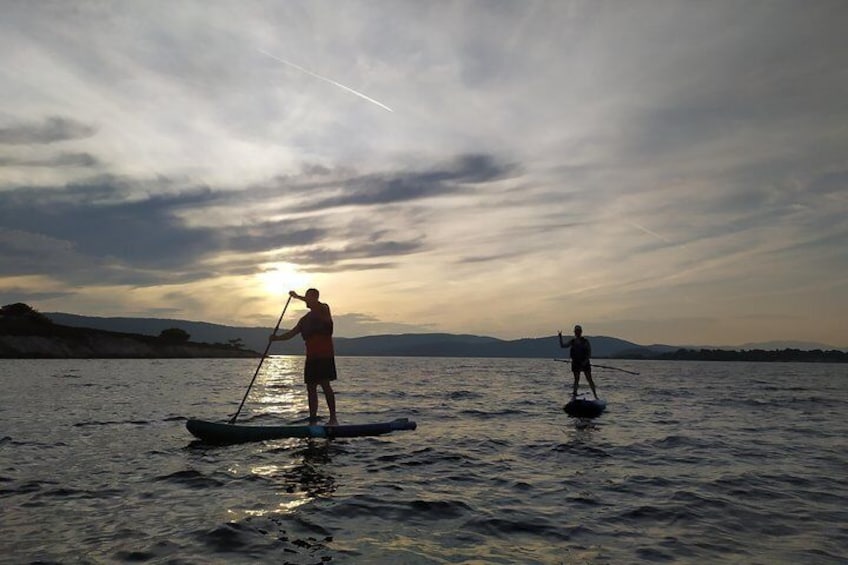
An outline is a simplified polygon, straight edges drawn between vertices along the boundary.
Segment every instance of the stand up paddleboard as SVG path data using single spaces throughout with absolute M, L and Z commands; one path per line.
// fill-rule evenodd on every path
M 606 407 L 606 401 L 599 399 L 576 398 L 572 398 L 563 408 L 566 414 L 572 417 L 579 418 L 594 418 L 600 416 L 604 411 Z
M 406 418 L 381 423 L 329 426 L 321 425 L 292 425 L 270 426 L 253 426 L 211 422 L 199 420 L 190 420 L 186 421 L 186 427 L 191 434 L 206 443 L 219 444 L 230 444 L 286 438 L 344 438 L 381 435 L 401 430 L 415 430 L 417 426 L 415 422 Z

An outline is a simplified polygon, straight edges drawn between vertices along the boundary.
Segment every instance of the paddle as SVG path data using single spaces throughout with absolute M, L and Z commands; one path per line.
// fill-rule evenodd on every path
M 626 373 L 635 375 L 639 375 L 639 372 L 631 371 L 619 368 L 592 363 L 591 366 L 601 368 L 620 371 Z M 562 362 L 570 362 L 570 360 L 564 359 L 554 359 L 555 361 Z
M 601 365 L 595 364 L 593 362 L 592 366 L 606 369 L 615 370 L 623 372 L 634 375 L 639 375 L 640 373 L 639 372 L 631 371 L 619 368 Z
M 251 388 L 269 351 L 272 342 L 269 340 L 267 345 L 245 394 L 237 411 L 228 424 L 234 424 L 249 394 Z M 287 300 L 276 325 L 272 335 L 276 334 L 289 304 L 291 300 L 292 296 L 290 295 Z

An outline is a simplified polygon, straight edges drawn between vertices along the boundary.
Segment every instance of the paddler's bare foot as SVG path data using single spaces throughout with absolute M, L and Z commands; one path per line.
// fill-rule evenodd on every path
M 337 426 L 339 425 L 338 420 L 334 417 L 335 418 L 331 418 L 326 425 L 329 426 Z

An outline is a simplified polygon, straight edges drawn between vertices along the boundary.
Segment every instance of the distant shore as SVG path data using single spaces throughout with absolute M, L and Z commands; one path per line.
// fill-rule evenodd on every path
M 215 346 L 210 344 L 188 343 L 178 345 L 158 344 L 132 337 L 110 336 L 90 336 L 86 339 L 36 336 L 18 336 L 0 335 L 0 358 L 10 359 L 15 358 L 46 359 L 77 358 L 219 358 L 255 358 L 260 356 L 257 352 Z
M 25 312 L 24 316 L 0 316 L 0 358 L 17 358 L 54 359 L 69 358 L 251 358 L 260 356 L 257 352 L 241 347 L 237 344 L 215 344 L 191 342 L 187 333 L 175 329 L 176 337 L 166 332 L 159 336 L 153 336 L 66 326 L 52 323 L 49 319 Z
M 741 361 L 750 362 L 796 362 L 819 363 L 848 363 L 848 353 L 837 350 L 800 350 L 796 349 L 768 350 L 755 349 L 751 350 L 691 349 L 680 349 L 673 352 L 659 353 L 652 355 L 639 354 L 615 356 L 616 359 L 642 360 L 681 360 L 735 362 Z
M 266 348 L 270 331 L 266 328 L 243 328 L 180 320 L 83 317 L 59 313 L 43 315 L 22 302 L 0 308 L 0 358 L 248 358 L 261 356 L 256 350 Z M 555 336 L 503 340 L 485 336 L 431 333 L 422 334 L 378 335 L 353 338 L 335 337 L 336 356 L 490 358 L 528 358 L 543 359 L 566 355 Z M 660 360 L 837 363 L 848 363 L 848 352 L 836 349 L 756 348 L 738 350 L 725 348 L 657 345 L 644 346 L 609 336 L 590 336 L 595 359 Z M 274 345 L 272 354 L 303 355 L 303 346 L 299 339 Z

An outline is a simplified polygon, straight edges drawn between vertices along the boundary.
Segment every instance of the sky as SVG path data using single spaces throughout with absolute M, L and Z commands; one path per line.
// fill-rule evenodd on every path
M 338 336 L 433 332 L 486 335 L 508 339 L 549 336 L 582 323 L 586 335 L 610 335 L 640 343 L 727 345 L 774 340 L 801 340 L 848 347 L 848 3 L 841 0 L 688 2 L 675 0 L 563 1 L 258 1 L 32 2 L 0 0 L 0 303 L 24 302 L 41 311 L 100 316 L 162 317 L 273 328 L 290 291 L 317 287 L 333 312 Z M 305 312 L 299 301 L 287 310 L 283 328 Z

